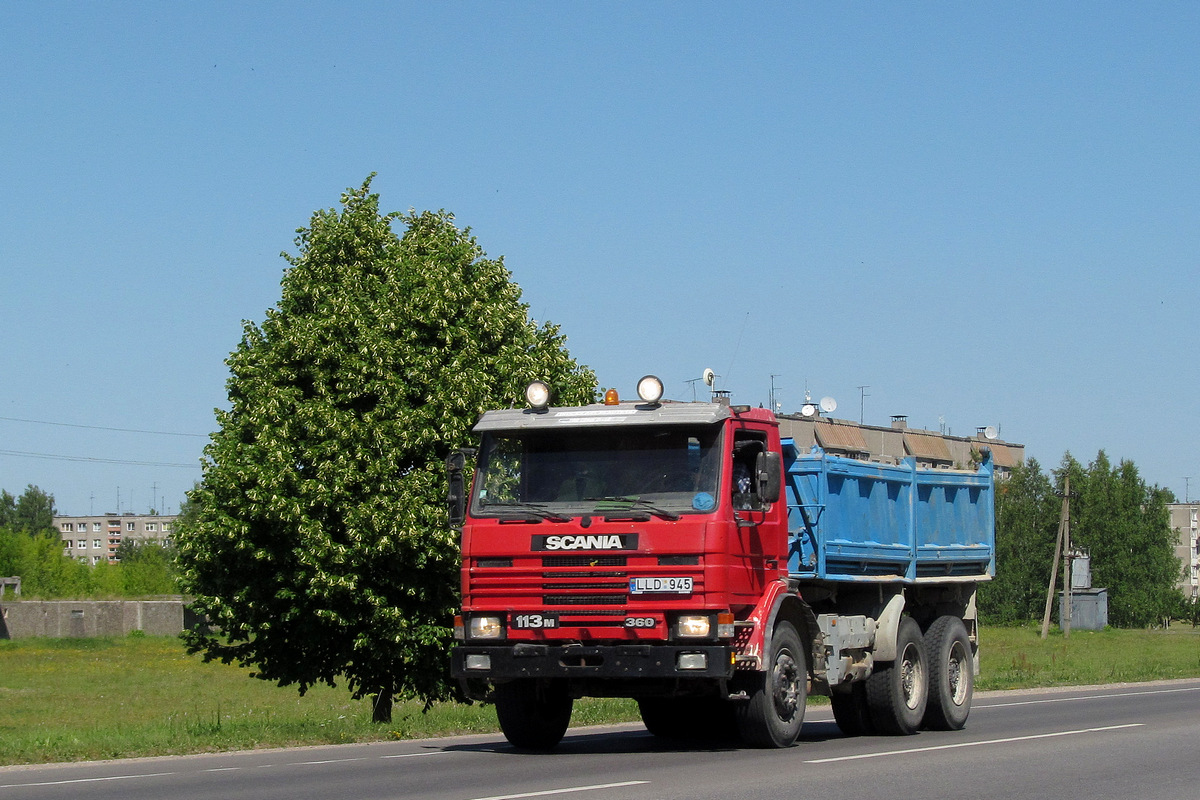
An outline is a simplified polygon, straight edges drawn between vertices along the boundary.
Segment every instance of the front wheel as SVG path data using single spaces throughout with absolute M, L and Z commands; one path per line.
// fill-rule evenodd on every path
M 873 672 L 866 681 L 866 693 L 872 721 L 879 732 L 905 735 L 917 732 L 925 714 L 928 698 L 927 658 L 920 628 L 912 618 L 904 617 L 900 622 L 897 634 L 896 659 Z
M 569 724 L 573 703 L 564 683 L 544 680 L 520 679 L 496 685 L 494 698 L 499 724 L 506 739 L 516 748 L 543 751 L 553 749 L 561 740 Z
M 757 676 L 749 701 L 736 705 L 736 718 L 738 731 L 745 742 L 755 747 L 770 748 L 788 747 L 794 744 L 802 726 L 807 696 L 807 660 L 797 631 L 791 623 L 784 621 L 776 625 L 766 663 L 767 671 Z
M 941 616 L 925 632 L 925 646 L 930 662 L 930 694 L 924 721 L 926 727 L 936 730 L 959 730 L 965 727 L 973 695 L 974 663 L 969 636 L 962 620 L 953 616 Z

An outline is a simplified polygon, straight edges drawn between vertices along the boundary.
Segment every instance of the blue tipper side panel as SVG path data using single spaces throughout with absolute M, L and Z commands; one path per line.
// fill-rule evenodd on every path
M 921 582 L 986 580 L 995 574 L 993 465 L 990 451 L 985 449 L 978 471 L 919 468 L 911 457 L 896 465 L 875 464 L 827 454 L 817 447 L 801 455 L 790 438 L 783 441 L 790 536 L 789 573 L 798 578 L 861 582 L 898 581 L 913 583 Z

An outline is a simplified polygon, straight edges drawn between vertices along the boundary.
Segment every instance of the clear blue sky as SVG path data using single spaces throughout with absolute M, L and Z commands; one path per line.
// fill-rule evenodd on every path
M 54 494 L 62 514 L 178 508 L 225 395 L 226 357 L 240 339 L 242 319 L 259 322 L 274 303 L 295 230 L 373 172 L 384 210 L 446 208 L 512 271 L 535 318 L 561 324 L 573 356 L 627 395 L 648 371 L 664 377 L 670 397 L 687 400 L 706 366 L 740 403 L 767 403 L 773 377 L 783 411 L 797 411 L 806 392 L 839 400 L 836 416 L 886 425 L 891 414 L 907 414 L 911 425 L 966 435 L 993 424 L 1049 469 L 1068 451 L 1086 463 L 1103 448 L 1113 460 L 1132 459 L 1148 481 L 1200 496 L 1200 378 L 1196 320 L 1200 271 L 1200 3 L 829 4 L 637 3 L 113 3 L 9 2 L 0 9 L 0 275 L 0 487 L 16 494 L 32 483 Z

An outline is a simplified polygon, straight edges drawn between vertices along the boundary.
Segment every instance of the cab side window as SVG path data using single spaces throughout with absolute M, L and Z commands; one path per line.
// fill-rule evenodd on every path
M 766 451 L 766 442 L 765 435 L 745 432 L 737 432 L 734 439 L 732 464 L 731 487 L 734 509 L 749 510 L 761 509 L 765 506 L 758 494 L 757 483 L 755 476 L 756 461 L 758 454 Z

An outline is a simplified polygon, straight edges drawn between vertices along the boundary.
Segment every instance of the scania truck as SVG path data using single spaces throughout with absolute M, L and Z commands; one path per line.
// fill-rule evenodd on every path
M 494 701 L 503 735 L 517 748 L 548 751 L 559 743 L 569 724 L 574 699 L 587 696 L 633 698 L 650 733 L 672 739 L 736 736 L 752 747 L 788 747 L 798 739 L 809 694 L 829 694 L 836 722 L 846 735 L 961 729 L 967 722 L 978 665 L 977 586 L 994 575 L 994 486 L 991 453 L 984 447 L 972 469 L 920 468 L 912 457 L 880 464 L 797 447 L 768 409 L 713 402 L 664 402 L 661 380 L 648 375 L 638 383 L 639 400 L 623 401 L 611 389 L 601 402 L 581 407 L 552 407 L 545 383 L 530 384 L 526 407 L 484 412 L 474 428 L 479 446 L 448 458 L 451 523 L 461 527 L 461 614 L 456 618 L 452 670 L 469 697 Z

